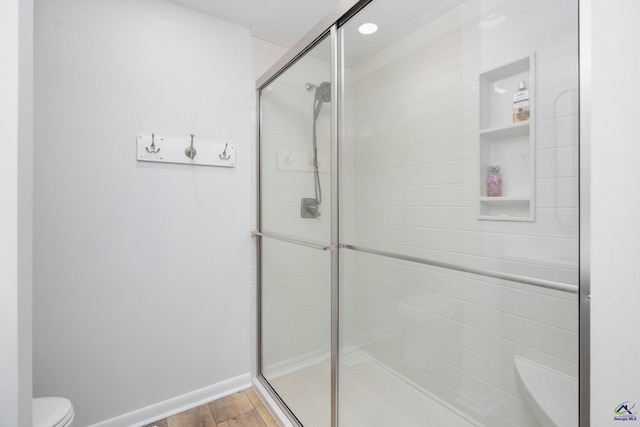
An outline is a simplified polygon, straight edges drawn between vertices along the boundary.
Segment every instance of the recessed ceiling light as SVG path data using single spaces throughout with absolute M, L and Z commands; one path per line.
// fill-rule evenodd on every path
M 361 34 L 367 35 L 375 33 L 378 29 L 377 25 L 373 23 L 366 23 L 361 25 L 358 29 Z

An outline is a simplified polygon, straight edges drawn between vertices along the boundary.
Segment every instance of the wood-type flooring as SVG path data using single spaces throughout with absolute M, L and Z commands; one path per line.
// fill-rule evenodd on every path
M 148 425 L 144 427 L 278 427 L 278 425 L 253 389 L 250 388 L 175 415 Z

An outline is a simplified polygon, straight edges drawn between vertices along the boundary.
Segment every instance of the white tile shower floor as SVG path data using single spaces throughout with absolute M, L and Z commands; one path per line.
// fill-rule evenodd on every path
M 475 426 L 480 425 L 469 421 L 434 399 L 418 390 L 374 361 L 366 357 L 359 357 L 341 365 L 340 372 L 339 420 L 341 425 L 351 427 L 401 426 L 406 427 L 418 426 L 459 427 Z M 330 359 L 323 359 L 317 362 L 272 378 L 271 383 L 305 427 L 330 427 Z

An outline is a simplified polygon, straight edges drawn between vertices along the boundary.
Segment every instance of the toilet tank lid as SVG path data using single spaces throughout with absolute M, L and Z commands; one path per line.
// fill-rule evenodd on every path
M 42 397 L 33 399 L 33 427 L 49 427 L 56 426 L 73 412 L 72 405 L 68 399 L 60 397 Z

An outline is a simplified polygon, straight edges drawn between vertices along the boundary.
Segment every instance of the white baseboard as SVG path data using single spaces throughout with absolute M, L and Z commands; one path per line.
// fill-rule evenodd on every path
M 252 383 L 250 374 L 246 373 L 241 375 L 194 391 L 136 410 L 89 426 L 90 427 L 135 427 L 144 426 L 184 411 L 231 394 L 238 391 L 251 387 Z

